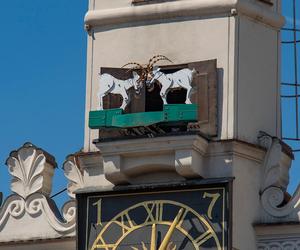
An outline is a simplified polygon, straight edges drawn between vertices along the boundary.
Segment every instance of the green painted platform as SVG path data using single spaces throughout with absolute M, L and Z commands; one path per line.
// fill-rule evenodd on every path
M 89 126 L 91 129 L 112 128 L 127 128 L 134 127 L 147 126 L 159 123 L 184 122 L 188 122 L 197 121 L 198 108 L 196 104 L 168 104 L 163 106 L 163 111 L 151 112 L 134 113 L 128 114 L 123 114 L 123 109 L 114 109 L 95 111 L 90 111 L 89 116 Z

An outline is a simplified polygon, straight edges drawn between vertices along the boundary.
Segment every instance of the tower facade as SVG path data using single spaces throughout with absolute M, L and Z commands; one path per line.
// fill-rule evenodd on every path
M 158 183 L 183 182 L 193 179 L 234 178 L 232 182 L 232 205 L 228 222 L 232 222 L 229 230 L 231 245 L 234 249 L 256 249 L 257 245 L 256 233 L 253 225 L 262 221 L 264 217 L 264 209 L 261 203 L 261 194 L 268 185 L 279 183 L 284 190 L 288 182 L 288 171 L 292 155 L 288 147 L 280 146 L 278 163 L 281 171 L 275 182 L 265 183 L 268 175 L 266 153 L 271 147 L 273 137 L 281 137 L 279 84 L 280 78 L 280 29 L 284 23 L 284 19 L 281 15 L 281 1 L 239 0 L 206 0 L 158 1 L 145 0 L 137 1 L 128 1 L 91 0 L 85 22 L 88 33 L 88 45 L 86 107 L 85 152 L 95 152 L 93 160 L 84 165 L 86 182 L 92 185 L 149 185 Z M 215 130 L 202 129 L 204 125 L 199 121 L 197 133 L 176 134 L 172 133 L 152 138 L 125 138 L 118 137 L 113 140 L 102 140 L 98 130 L 89 128 L 89 112 L 97 110 L 99 99 L 99 74 L 102 68 L 120 68 L 129 62 L 137 62 L 145 65 L 153 55 L 163 55 L 173 62 L 161 61 L 159 65 L 193 65 L 202 61 L 206 65 L 215 61 L 210 71 L 209 66 L 197 68 L 197 72 L 206 79 L 206 90 L 199 87 L 197 91 L 207 91 L 207 96 L 198 95 L 198 109 L 207 111 L 207 118 Z M 91 174 L 98 169 L 98 175 Z

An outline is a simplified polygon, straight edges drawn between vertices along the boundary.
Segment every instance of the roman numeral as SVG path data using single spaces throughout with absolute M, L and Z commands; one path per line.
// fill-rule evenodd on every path
M 203 244 L 207 241 L 212 237 L 213 237 L 213 232 L 209 230 L 206 231 L 206 232 L 202 234 L 197 238 L 194 241 L 194 243 L 200 247 Z
M 99 234 L 93 245 L 91 249 L 92 250 L 103 249 L 107 250 L 111 249 L 116 245 L 110 244 L 106 244 L 102 236 L 100 235 Z
M 118 218 L 118 219 L 113 222 L 118 225 L 122 228 L 122 232 L 123 236 L 125 234 L 133 228 L 135 227 L 135 223 L 134 222 L 130 217 L 128 212 L 125 213 Z
M 189 211 L 188 210 L 184 210 L 184 211 L 181 217 L 180 216 L 180 220 L 178 222 L 177 226 L 180 227 L 181 227 L 182 223 L 184 222 L 185 218 L 187 215 Z
M 156 202 L 148 204 L 144 204 L 144 207 L 147 213 L 147 217 L 145 221 L 145 223 L 149 222 L 154 223 L 161 221 L 162 221 L 163 215 L 163 202 L 157 201 L 159 202 Z

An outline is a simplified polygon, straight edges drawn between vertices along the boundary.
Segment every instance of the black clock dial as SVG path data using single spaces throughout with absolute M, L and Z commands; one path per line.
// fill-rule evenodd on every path
M 79 238 L 79 249 L 86 250 L 95 250 L 99 249 L 110 250 L 172 250 L 229 249 L 228 192 L 226 186 L 216 186 L 202 187 L 195 186 L 186 188 L 177 188 L 159 190 L 153 189 L 150 192 L 143 189 L 139 192 L 128 192 L 89 194 L 83 199 L 85 220 L 84 241 Z M 79 215 L 81 210 L 79 205 Z

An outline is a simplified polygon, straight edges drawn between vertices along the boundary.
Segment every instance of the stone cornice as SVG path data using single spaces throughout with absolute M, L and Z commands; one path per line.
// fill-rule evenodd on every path
M 197 135 L 184 135 L 180 136 L 165 136 L 153 138 L 146 138 L 127 140 L 114 141 L 110 142 L 98 143 L 97 146 L 100 150 L 102 155 L 126 155 L 130 156 L 139 155 L 146 152 L 155 152 L 155 154 L 161 153 L 168 151 L 180 150 L 187 149 L 193 147 L 196 151 L 204 153 L 206 151 L 207 141 L 203 138 Z
M 121 8 L 98 10 L 92 10 L 88 11 L 85 17 L 85 23 L 89 29 L 93 27 L 101 27 L 111 25 L 116 25 L 151 20 L 163 20 L 181 17 L 196 17 L 208 15 L 217 15 L 222 14 L 229 15 L 242 14 L 278 29 L 279 29 L 283 26 L 285 21 L 283 16 L 264 7 L 256 4 L 239 0 L 182 0 L 173 2 L 152 4 L 139 6 L 132 6 Z

